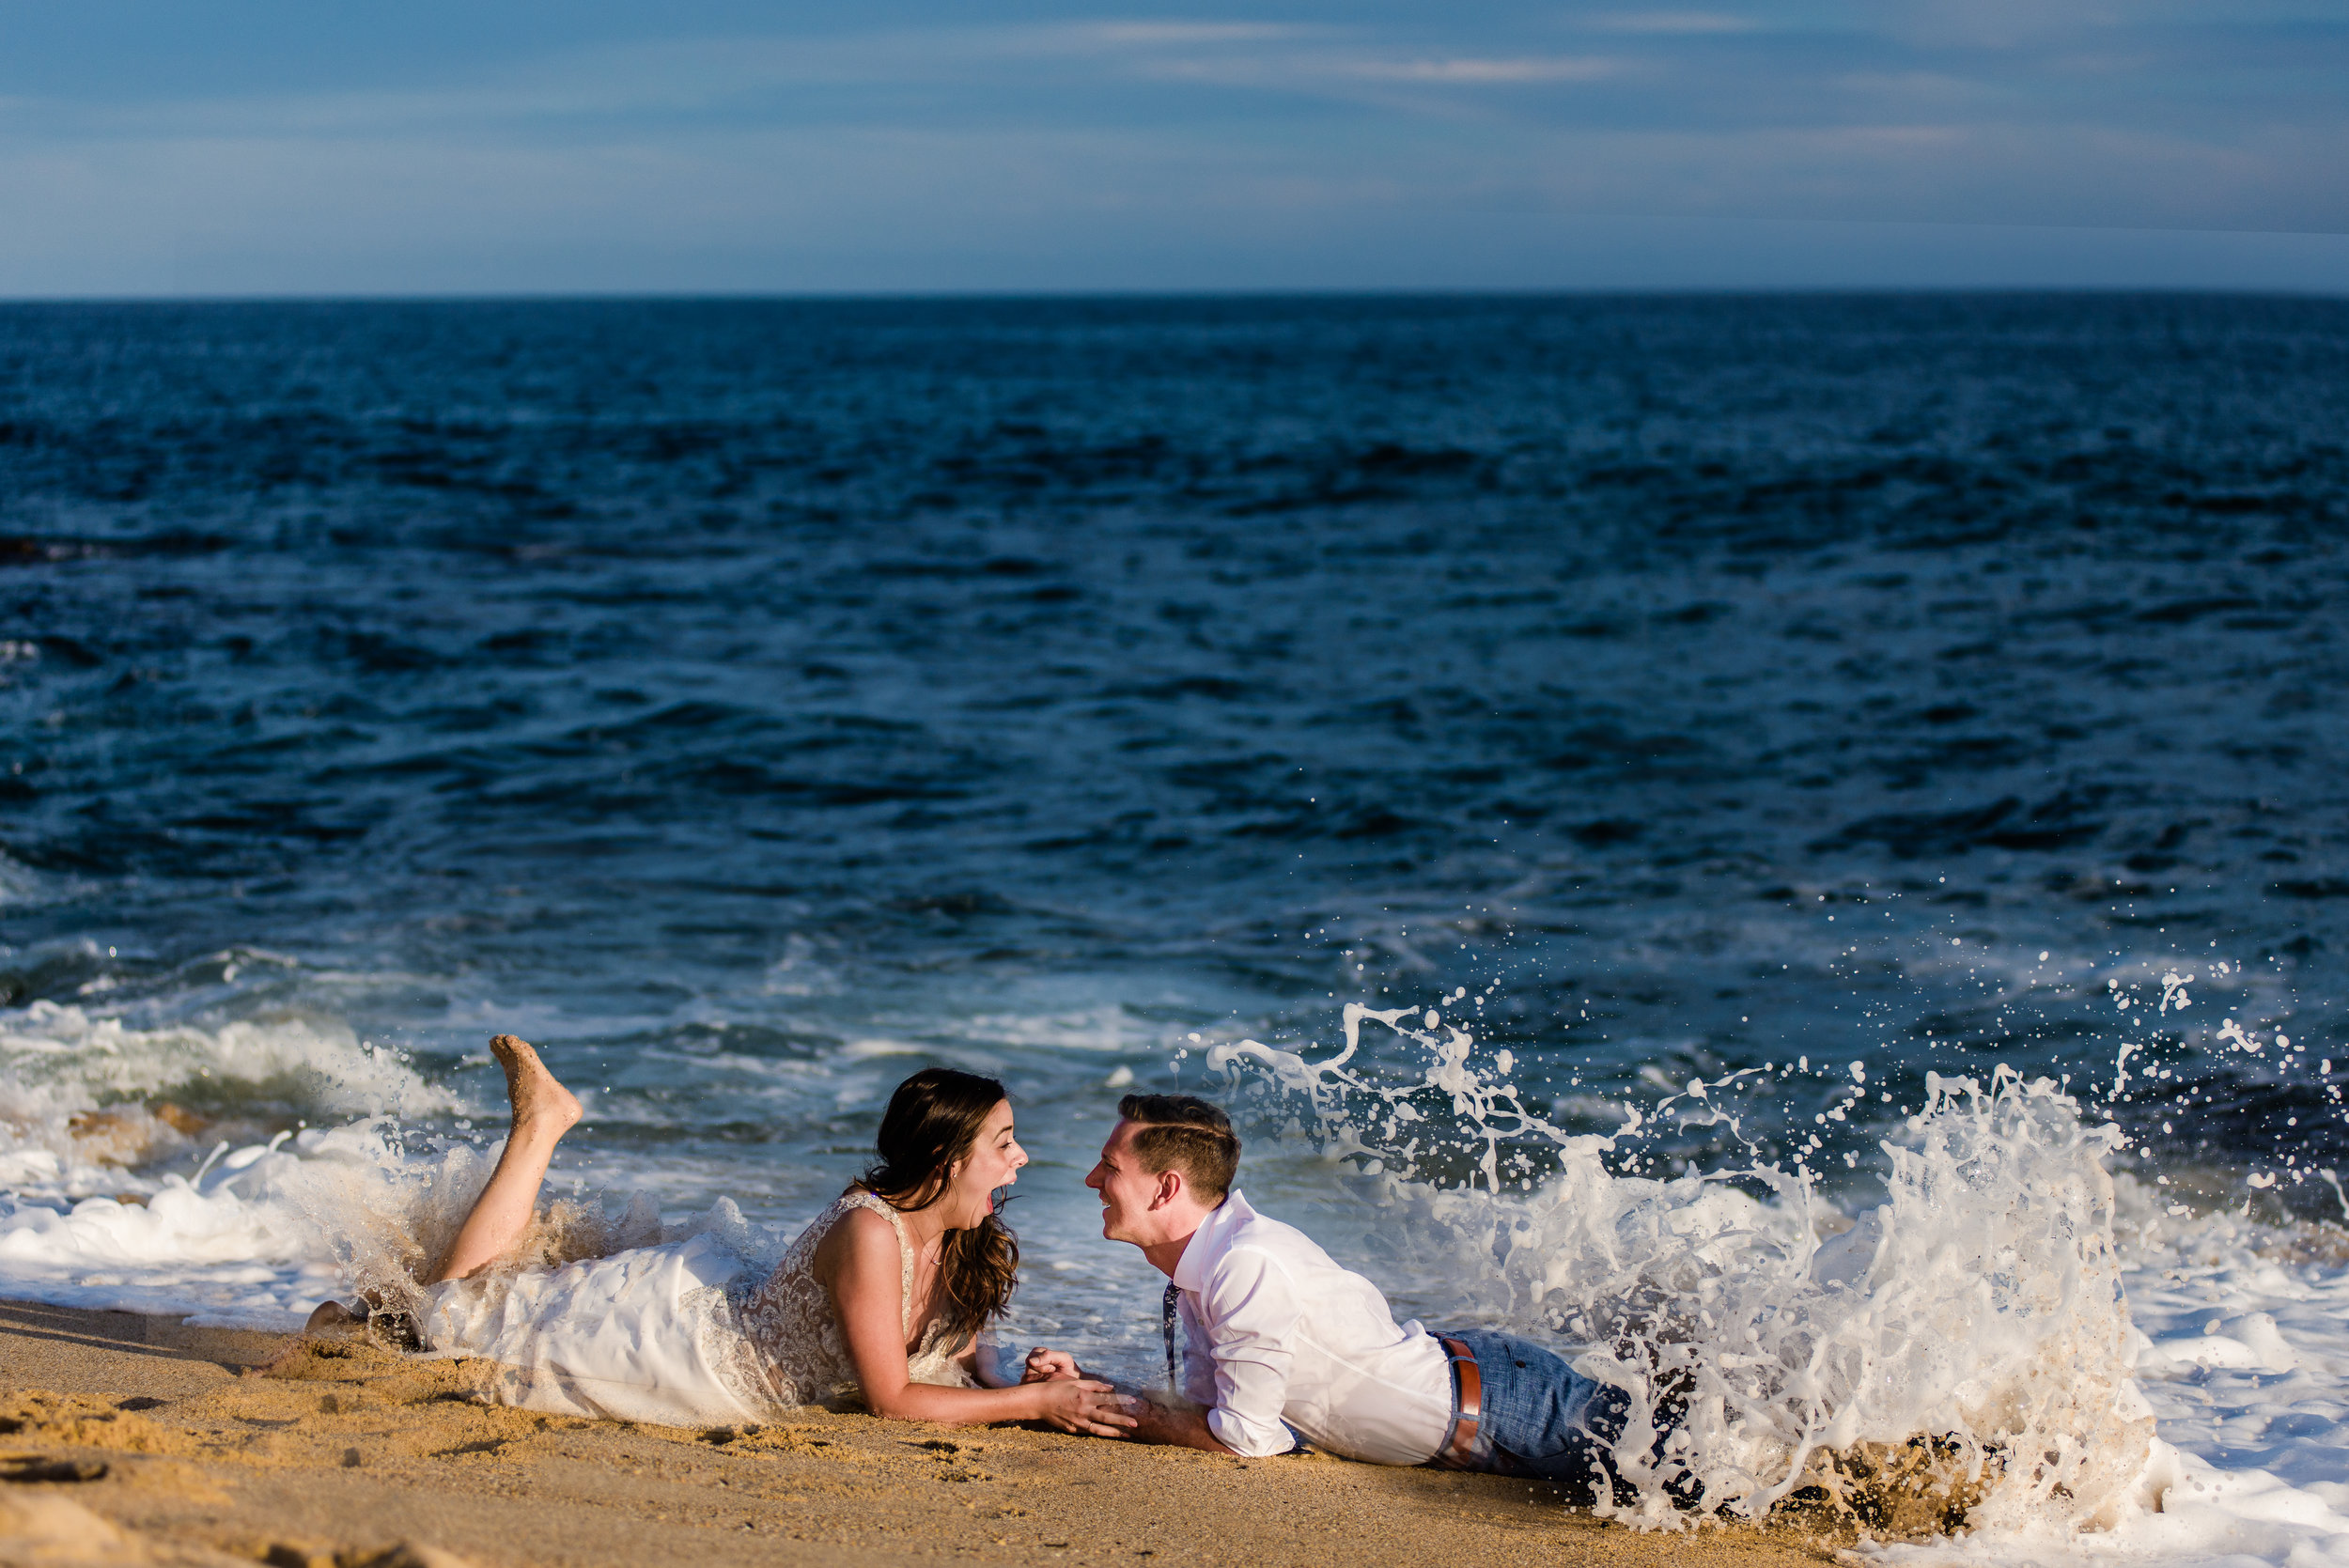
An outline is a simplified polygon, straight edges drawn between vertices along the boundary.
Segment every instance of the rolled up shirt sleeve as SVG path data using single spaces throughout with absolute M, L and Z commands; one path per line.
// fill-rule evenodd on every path
M 1286 1271 L 1264 1250 L 1242 1247 L 1225 1254 L 1204 1287 L 1218 1326 L 1212 1347 L 1216 1399 L 1206 1419 L 1209 1431 L 1223 1446 L 1245 1457 L 1263 1457 L 1288 1452 L 1294 1441 L 1281 1416 L 1286 1403 L 1293 1358 L 1289 1350 L 1303 1306 Z

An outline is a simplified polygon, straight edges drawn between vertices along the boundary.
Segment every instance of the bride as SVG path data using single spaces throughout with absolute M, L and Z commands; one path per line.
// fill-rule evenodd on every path
M 1110 1385 L 1081 1377 L 1065 1352 L 1031 1351 L 1019 1383 L 1002 1382 L 977 1334 L 1005 1309 L 1016 1283 L 1017 1243 L 995 1211 L 994 1196 L 1027 1161 L 1002 1083 L 945 1067 L 921 1070 L 897 1086 L 879 1130 L 879 1161 L 803 1232 L 772 1272 L 759 1282 L 721 1238 L 710 1234 L 550 1268 L 491 1269 L 526 1233 L 554 1146 L 582 1115 L 580 1104 L 519 1037 L 497 1035 L 490 1048 L 506 1076 L 512 1130 L 491 1176 L 427 1284 L 417 1327 L 431 1348 L 499 1362 L 492 1398 L 553 1412 L 674 1424 L 768 1421 L 798 1405 L 854 1403 L 882 1417 L 955 1424 L 1041 1420 L 1068 1432 L 1119 1436 L 1134 1423 Z

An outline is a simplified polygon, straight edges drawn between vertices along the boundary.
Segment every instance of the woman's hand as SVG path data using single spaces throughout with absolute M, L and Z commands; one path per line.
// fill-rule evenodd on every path
M 1112 1385 L 1088 1378 L 1055 1378 L 1028 1385 L 1038 1400 L 1037 1417 L 1059 1430 L 1069 1433 L 1112 1437 L 1124 1437 L 1138 1422 L 1128 1412 L 1135 1401 L 1117 1393 Z
M 1035 1347 L 1028 1354 L 1020 1381 L 1024 1384 L 1081 1378 L 1081 1374 L 1072 1355 L 1044 1347 Z

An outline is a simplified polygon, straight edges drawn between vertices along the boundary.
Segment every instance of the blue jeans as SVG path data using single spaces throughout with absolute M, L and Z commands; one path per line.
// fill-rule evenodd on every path
M 1447 1336 L 1465 1344 L 1475 1357 L 1481 1388 L 1481 1409 L 1472 1469 L 1547 1480 L 1558 1484 L 1574 1505 L 1590 1506 L 1607 1486 L 1611 1498 L 1611 1468 L 1603 1457 L 1622 1435 L 1628 1418 L 1628 1398 L 1621 1391 L 1576 1374 L 1563 1358 L 1531 1341 L 1500 1332 L 1471 1329 Z

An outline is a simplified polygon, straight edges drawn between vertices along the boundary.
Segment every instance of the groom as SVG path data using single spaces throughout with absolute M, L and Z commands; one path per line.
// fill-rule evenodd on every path
M 1554 1353 L 1522 1338 L 1482 1329 L 1433 1335 L 1414 1320 L 1398 1326 L 1377 1286 L 1337 1265 L 1301 1231 L 1257 1214 L 1233 1184 L 1241 1145 L 1223 1111 L 1196 1096 L 1132 1094 L 1120 1101 L 1120 1119 L 1085 1183 L 1101 1197 L 1105 1237 L 1133 1244 L 1170 1280 L 1162 1304 L 1170 1384 L 1192 1405 L 1190 1409 L 1133 1401 L 1133 1439 L 1258 1457 L 1289 1452 L 1299 1436 L 1319 1449 L 1365 1462 L 1450 1467 L 1551 1479 L 1588 1503 L 1610 1471 L 1604 1457 L 1626 1425 L 1626 1397 L 1577 1374 Z

